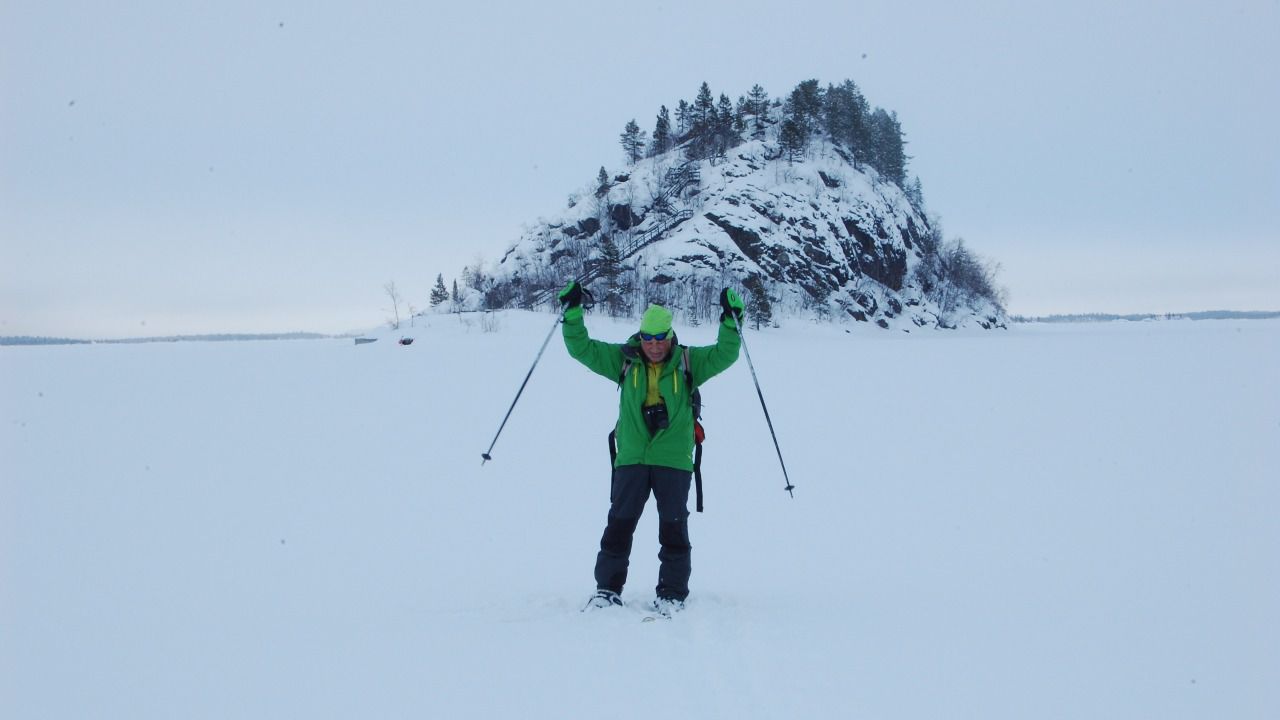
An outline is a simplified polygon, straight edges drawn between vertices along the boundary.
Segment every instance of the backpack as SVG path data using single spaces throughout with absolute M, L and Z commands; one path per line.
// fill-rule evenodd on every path
M 696 495 L 696 512 L 703 513 L 703 488 L 701 470 L 702 447 L 705 436 L 705 431 L 700 421 L 702 405 L 700 389 L 694 385 L 689 367 L 689 348 L 681 345 L 681 367 L 688 387 L 693 388 L 691 395 L 691 402 L 694 421 L 694 444 L 695 442 L 693 469 Z M 610 466 L 612 470 L 617 455 L 616 444 L 616 430 L 611 430 L 608 435 L 608 443 L 610 455 Z M 635 361 L 632 357 L 626 357 L 619 379 L 620 384 L 624 379 Z

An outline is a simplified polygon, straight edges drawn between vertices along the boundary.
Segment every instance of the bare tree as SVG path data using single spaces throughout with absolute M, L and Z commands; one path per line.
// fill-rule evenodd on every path
M 384 290 L 392 302 L 393 320 L 390 322 L 392 329 L 399 329 L 401 324 L 399 306 L 402 300 L 402 298 L 393 280 L 384 286 Z

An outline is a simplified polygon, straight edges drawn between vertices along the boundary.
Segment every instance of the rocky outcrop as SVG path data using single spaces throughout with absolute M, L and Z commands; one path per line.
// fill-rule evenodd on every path
M 709 294 L 726 282 L 762 288 L 776 317 L 807 316 L 872 323 L 887 328 L 1005 326 L 1004 313 L 992 303 L 977 297 L 943 307 L 929 283 L 915 280 L 933 231 L 928 221 L 899 188 L 868 168 L 855 166 L 844 152 L 812 150 L 802 162 L 787 163 L 767 142 L 754 141 L 732 149 L 728 156 L 711 161 L 686 162 L 678 151 L 639 162 L 605 188 L 591 187 L 573 198 L 562 217 L 535 225 L 509 250 L 492 274 L 496 285 L 518 283 L 525 291 L 492 295 L 532 306 L 546 301 L 566 277 L 583 277 L 599 285 L 602 277 L 622 311 L 641 309 L 646 299 L 662 300 L 687 313 L 719 312 L 707 307 Z

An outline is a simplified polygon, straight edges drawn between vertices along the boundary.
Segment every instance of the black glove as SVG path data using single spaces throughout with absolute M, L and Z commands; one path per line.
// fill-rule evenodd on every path
M 731 288 L 725 288 L 720 295 L 720 301 L 723 311 L 721 317 L 722 322 L 733 316 L 739 325 L 741 324 L 744 310 L 744 303 L 740 296 Z
M 563 310 L 581 306 L 583 294 L 582 287 L 577 281 L 572 280 L 557 294 Z

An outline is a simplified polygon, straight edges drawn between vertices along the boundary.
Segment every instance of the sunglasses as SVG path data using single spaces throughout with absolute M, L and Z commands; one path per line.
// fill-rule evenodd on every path
M 661 341 L 667 339 L 670 333 L 669 330 L 655 334 L 640 333 L 641 340 L 646 341 Z

